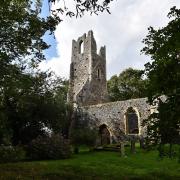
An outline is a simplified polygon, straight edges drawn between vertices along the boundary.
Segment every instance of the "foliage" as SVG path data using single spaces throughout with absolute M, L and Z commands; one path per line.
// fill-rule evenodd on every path
M 1 15 L 0 20 L 0 30 L 1 28 L 0 37 L 0 50 L 1 66 L 3 69 L 1 76 L 5 77 L 5 73 L 7 73 L 6 68 L 15 67 L 8 63 L 13 61 L 16 65 L 18 62 L 22 69 L 28 68 L 26 66 L 30 67 L 35 68 L 40 61 L 44 60 L 43 50 L 47 49 L 49 46 L 42 38 L 44 34 L 48 31 L 52 32 L 55 28 L 59 21 L 50 16 L 45 19 L 40 17 L 38 11 L 32 7 L 33 1 L 29 0 L 28 1 L 22 0 L 23 1 L 13 0 L 7 1 L 3 0 L 0 7 L 0 11 Z M 1 83 L 3 83 L 5 79 L 1 78 Z M 24 67 L 22 63 L 25 61 Z
M 59 132 L 62 131 L 67 114 L 67 105 L 65 104 L 66 92 L 66 86 L 68 86 L 63 83 L 66 81 L 59 79 L 50 80 L 46 73 L 39 73 L 34 77 L 29 74 L 21 75 L 20 77 L 16 77 L 16 84 L 13 86 L 11 83 L 11 90 L 4 98 L 2 102 L 3 104 L 3 110 L 1 113 L 5 119 L 4 120 L 6 124 L 0 128 L 1 138 L 1 143 L 4 143 L 8 140 L 3 140 L 8 137 L 9 137 L 13 145 L 22 144 L 26 144 L 39 135 L 43 135 L 45 132 L 45 127 L 47 127 L 55 132 Z M 62 93 L 64 90 L 64 94 Z
M 158 148 L 159 153 L 159 157 L 163 158 L 163 157 L 178 158 L 179 160 L 179 146 L 177 145 L 173 145 L 173 146 L 170 144 L 160 144 L 160 146 Z M 171 149 L 171 153 L 169 152 L 170 146 L 172 146 Z
M 0 146 L 0 163 L 12 162 L 16 162 L 21 161 L 25 159 L 25 154 L 26 154 L 23 148 L 19 146 Z
M 108 82 L 108 91 L 111 101 L 124 100 L 135 98 L 147 97 L 146 96 L 146 88 L 147 80 L 145 79 L 143 79 L 143 71 L 130 68 L 128 68 L 119 74 L 119 76 L 114 75 L 111 78 Z
M 53 134 L 50 136 L 39 136 L 30 143 L 27 147 L 27 157 L 33 160 L 54 159 L 60 159 L 69 158 L 71 155 L 71 147 L 68 140 L 63 138 L 63 136 L 58 134 Z
M 81 145 L 86 145 L 90 147 L 93 147 L 95 144 L 97 137 L 97 130 L 94 124 L 92 124 L 92 122 L 88 115 L 83 112 L 78 107 L 75 113 L 74 111 L 73 119 L 71 124 L 71 128 L 70 137 L 72 143 L 76 148 Z
M 52 85 L 52 92 L 53 96 L 52 101 L 53 103 L 51 109 L 48 109 L 47 111 L 49 119 L 50 117 L 49 125 L 50 129 L 52 129 L 54 133 L 59 133 L 59 132 L 63 134 L 63 136 L 69 137 L 69 129 L 71 121 L 71 118 L 73 111 L 72 105 L 68 103 L 67 102 L 68 83 L 70 83 L 66 80 L 62 80 L 61 78 L 58 78 L 51 81 Z M 58 118 L 57 116 L 58 114 Z
M 90 12 L 91 15 L 94 14 L 98 15 L 99 12 L 103 12 L 106 11 L 110 14 L 109 6 L 108 5 L 114 0 L 102 0 L 104 1 L 98 0 L 76 0 L 74 1 L 75 5 L 75 10 L 69 9 L 69 8 L 66 4 L 67 1 L 65 0 L 63 1 L 64 5 L 54 10 L 52 10 L 52 13 L 56 16 L 58 16 L 60 13 L 61 15 L 65 14 L 66 16 L 73 17 L 75 16 L 76 18 L 78 17 L 82 17 L 85 13 L 86 12 Z M 49 0 L 50 5 L 54 4 L 55 3 L 59 1 L 57 0 Z
M 146 54 L 151 56 L 151 61 L 145 65 L 145 73 L 149 80 L 148 85 L 148 97 L 149 101 L 152 105 L 156 105 L 158 111 L 152 114 L 146 122 L 146 125 L 148 125 L 148 138 L 153 139 L 156 144 L 162 143 L 161 144 L 169 143 L 172 144 L 176 142 L 179 138 L 180 120 L 180 72 L 180 33 L 179 29 L 180 25 L 180 10 L 175 7 L 172 7 L 168 16 L 171 20 L 168 25 L 160 29 L 156 30 L 152 27 L 149 28 L 149 33 L 143 41 L 145 46 L 141 51 Z M 165 95 L 166 98 L 164 98 L 160 95 Z M 170 150 L 171 153 L 171 147 Z
M 58 17 L 47 16 L 47 19 L 40 17 L 40 13 L 41 5 L 40 1 L 22 0 L 15 0 L 5 1 L 3 0 L 0 7 L 0 11 L 1 15 L 0 20 L 0 67 L 1 65 L 0 78 L 0 143 L 8 145 L 11 144 L 15 145 L 19 144 L 26 144 L 39 135 L 43 135 L 45 132 L 45 126 L 56 132 L 61 131 L 62 127 L 60 123 L 64 122 L 67 109 L 65 102 L 67 90 L 67 81 L 60 78 L 56 78 L 51 72 L 41 72 L 38 68 L 39 63 L 45 59 L 43 52 L 50 46 L 43 40 L 43 36 L 48 32 L 51 34 L 55 29 L 56 25 L 60 22 Z

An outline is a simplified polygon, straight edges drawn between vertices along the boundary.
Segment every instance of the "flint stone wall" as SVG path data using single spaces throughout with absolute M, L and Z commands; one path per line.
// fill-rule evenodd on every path
M 70 70 L 70 82 L 68 96 L 68 102 L 73 103 L 75 103 L 81 106 L 96 104 L 100 103 L 107 102 L 108 98 L 107 88 L 106 81 L 106 50 L 105 46 L 101 47 L 98 53 L 97 52 L 96 42 L 94 38 L 92 30 L 87 33 L 89 34 L 84 34 L 83 36 L 79 37 L 77 41 L 73 40 L 72 43 L 72 52 Z M 83 49 L 83 51 L 80 50 Z
M 139 99 L 134 99 L 123 101 L 119 101 L 88 106 L 81 107 L 83 113 L 88 115 L 88 116 L 91 120 L 97 126 L 95 127 L 99 127 L 104 124 L 106 125 L 111 135 L 111 142 L 113 141 L 117 142 L 122 140 L 127 137 L 126 128 L 126 115 L 127 109 L 131 107 L 136 111 L 138 118 L 139 133 L 138 136 L 143 136 L 143 138 L 146 134 L 146 127 L 141 126 L 144 119 L 148 118 L 151 112 L 151 107 L 147 102 L 147 98 L 141 98 Z

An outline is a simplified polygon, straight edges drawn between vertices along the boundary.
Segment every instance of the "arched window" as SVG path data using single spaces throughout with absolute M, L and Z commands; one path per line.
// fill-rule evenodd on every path
M 84 42 L 81 40 L 79 44 L 79 52 L 80 54 L 84 53 Z
M 97 78 L 100 79 L 101 73 L 100 69 L 98 67 L 97 72 Z
M 126 134 L 139 134 L 138 120 L 138 116 L 135 110 L 131 107 L 129 108 L 128 109 L 126 113 Z
M 105 145 L 110 144 L 110 134 L 109 130 L 108 130 L 106 125 L 104 124 L 103 124 L 99 127 L 99 131 L 100 141 L 101 145 Z

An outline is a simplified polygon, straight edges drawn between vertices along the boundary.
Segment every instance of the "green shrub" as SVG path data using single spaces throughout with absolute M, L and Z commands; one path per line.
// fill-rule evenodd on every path
M 74 152 L 76 155 L 79 151 L 79 146 L 86 145 L 86 146 L 89 147 L 90 152 L 94 147 L 96 142 L 97 136 L 97 131 L 95 131 L 94 129 L 86 128 L 82 129 L 84 128 L 80 129 L 75 129 L 72 134 L 71 137 L 71 141 L 74 147 Z
M 179 146 L 178 157 L 178 163 L 180 163 L 180 148 Z
M 23 148 L 18 146 L 0 146 L 0 163 L 11 162 L 16 162 L 21 161 L 25 159 L 25 154 L 26 154 Z
M 30 159 L 35 160 L 54 159 L 60 159 L 69 158 L 71 155 L 71 147 L 68 140 L 63 138 L 64 137 L 58 134 L 54 134 L 51 136 L 39 136 L 30 143 L 27 147 L 27 154 Z

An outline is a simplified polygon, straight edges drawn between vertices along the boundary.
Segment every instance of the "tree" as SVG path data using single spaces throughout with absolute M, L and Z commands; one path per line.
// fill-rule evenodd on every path
M 72 145 L 73 143 L 74 148 L 74 152 L 77 153 L 79 152 L 79 146 L 81 145 L 85 145 L 89 147 L 90 149 L 95 145 L 97 137 L 97 133 L 98 131 L 95 124 L 94 123 L 90 118 L 87 113 L 84 113 L 81 109 L 77 108 L 76 111 L 74 111 L 71 121 L 70 134 L 70 138 Z
M 143 79 L 143 71 L 130 68 L 128 68 L 119 74 L 119 77 L 115 75 L 116 76 L 112 76 L 110 80 L 108 82 L 108 90 L 110 98 L 113 101 L 121 100 L 125 100 L 129 99 L 136 98 L 146 97 L 146 88 L 147 80 L 145 79 Z
M 172 7 L 168 15 L 171 20 L 168 25 L 164 27 L 157 30 L 156 31 L 153 27 L 149 27 L 149 33 L 143 41 L 145 46 L 141 51 L 146 54 L 151 56 L 151 62 L 145 64 L 145 75 L 149 78 L 148 89 L 148 98 L 150 103 L 153 104 L 154 101 L 156 101 L 158 105 L 158 112 L 152 114 L 146 122 L 148 126 L 148 134 L 149 138 L 154 139 L 156 144 L 161 144 L 170 143 L 170 151 L 173 143 L 178 139 L 180 127 L 180 64 L 180 10 L 175 7 Z M 165 95 L 166 99 L 162 100 L 161 95 Z
M 110 15 L 109 7 L 108 5 L 114 0 L 102 0 L 104 1 L 98 0 L 75 0 L 75 11 L 70 9 L 69 8 L 66 4 L 67 1 L 65 0 L 63 2 L 64 5 L 56 9 L 52 10 L 53 15 L 58 16 L 60 13 L 60 15 L 67 14 L 65 15 L 71 17 L 75 16 L 76 18 L 78 17 L 82 17 L 85 13 L 86 12 L 90 12 L 91 15 L 94 14 L 98 15 L 99 12 L 102 12 L 107 11 Z M 54 3 L 58 2 L 58 0 L 48 0 L 51 6 Z
M 49 119 L 48 123 L 48 127 L 55 133 L 60 133 L 66 138 L 68 138 L 69 134 L 69 129 L 71 121 L 71 117 L 73 109 L 71 104 L 67 103 L 67 95 L 69 82 L 66 80 L 62 79 L 58 77 L 54 78 L 53 76 L 50 81 L 51 90 L 50 93 L 52 95 L 50 99 L 49 106 L 46 112 L 48 113 L 44 116 Z
M 0 139 L 1 143 L 11 141 L 16 145 L 20 140 L 25 142 L 27 137 L 31 138 L 41 131 L 42 117 L 41 121 L 37 118 L 37 114 L 40 115 L 39 106 L 45 101 L 43 98 L 48 96 L 48 93 L 46 80 L 49 73 L 41 72 L 37 69 L 39 62 L 45 59 L 43 52 L 43 50 L 47 49 L 49 46 L 42 38 L 46 32 L 53 32 L 59 20 L 50 16 L 45 19 L 39 16 L 40 12 L 39 10 L 40 6 L 33 7 L 33 1 L 19 0 L 12 0 L 8 1 L 2 0 L 0 8 L 0 64 L 1 68 L 0 75 L 0 119 L 1 123 L 0 132 Z
M 33 9 L 32 5 L 33 1 L 17 0 L 11 0 L 9 1 L 3 1 L 1 4 L 0 11 L 1 15 L 0 20 L 1 25 L 0 26 L 1 31 L 0 34 L 0 39 L 1 51 L 0 58 L 4 60 L 0 62 L 2 63 L 2 67 L 7 66 L 6 62 L 7 63 L 14 61 L 16 62 L 26 60 L 26 64 L 27 66 L 29 61 L 29 67 L 37 67 L 36 64 L 45 59 L 43 54 L 43 50 L 47 49 L 49 46 L 44 42 L 42 38 L 44 34 L 48 31 L 54 32 L 53 31 L 55 28 L 59 21 L 50 16 L 45 19 L 44 18 L 40 18 L 38 9 Z
M 4 136 L 6 137 L 6 134 L 3 133 L 6 128 L 9 132 L 10 130 L 9 135 L 11 139 L 12 144 L 16 145 L 20 143 L 25 144 L 40 135 L 46 134 L 45 127 L 56 133 L 63 133 L 64 124 L 66 121 L 67 107 L 65 97 L 67 85 L 64 85 L 64 81 L 59 79 L 54 79 L 54 77 L 49 78 L 46 73 L 40 73 L 35 76 L 26 74 L 16 78 L 16 84 L 11 84 L 12 89 L 4 98 L 2 103 L 4 108 L 1 112 L 6 118 L 5 122 L 7 123 L 7 126 L 1 129 L 2 131 L 2 135 L 4 134 L 1 139 L 2 141 Z

